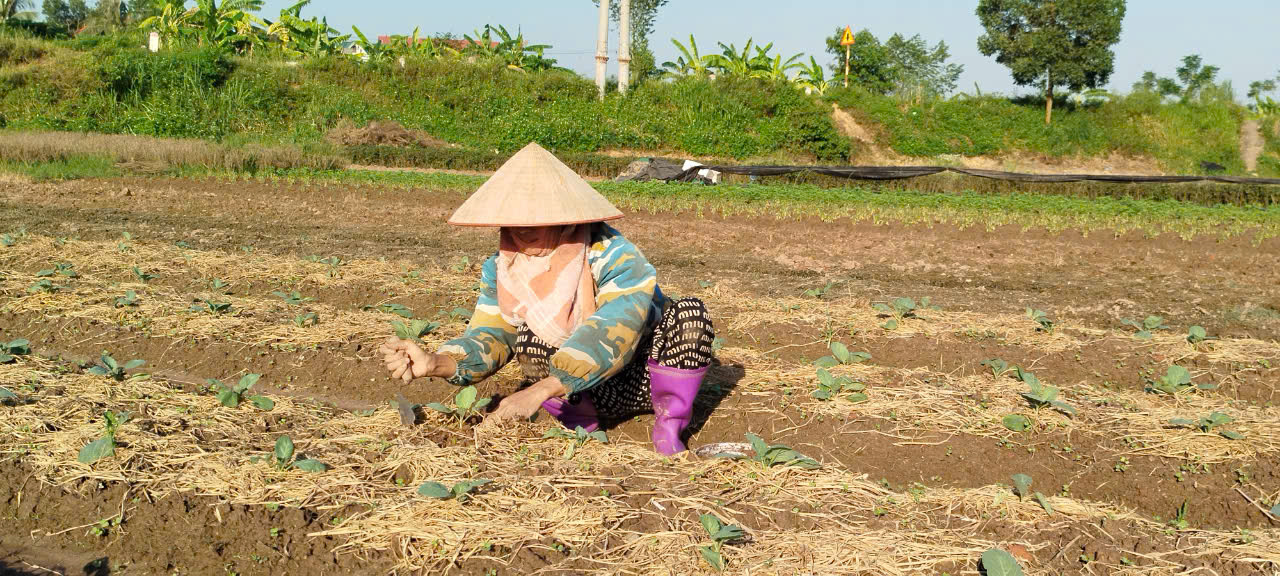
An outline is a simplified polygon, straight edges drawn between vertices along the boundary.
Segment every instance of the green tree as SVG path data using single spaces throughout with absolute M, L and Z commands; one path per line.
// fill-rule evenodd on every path
M 1175 80 L 1165 77 L 1158 76 L 1154 71 L 1145 71 L 1140 80 L 1133 85 L 1134 92 L 1141 91 L 1158 93 L 1162 96 L 1170 96 L 1180 94 L 1182 90 Z
M 893 80 L 895 92 L 902 96 L 913 95 L 917 97 L 943 95 L 955 89 L 957 80 L 964 70 L 962 65 L 947 62 L 950 57 L 948 46 L 942 40 L 930 48 L 922 37 L 917 34 L 908 39 L 896 33 L 884 43 L 889 69 L 888 74 Z
M 35 20 L 36 14 L 28 9 L 33 7 L 31 0 L 0 0 L 0 22 L 4 22 L 11 19 L 20 20 Z
M 89 9 L 84 0 L 44 0 L 42 10 L 46 22 L 63 27 L 72 32 L 78 30 L 85 22 L 89 14 Z
M 1176 69 L 1176 75 L 1182 84 L 1182 101 L 1190 101 L 1200 94 L 1206 88 L 1214 85 L 1220 67 L 1209 65 L 1204 65 L 1200 55 L 1195 54 L 1186 56 L 1182 60 L 1183 65 Z
M 1110 47 L 1119 40 L 1126 6 L 1124 0 L 980 0 L 976 13 L 986 31 L 978 40 L 978 48 L 986 56 L 996 55 L 996 61 L 1010 68 L 1015 83 L 1019 85 L 1041 85 L 1045 87 L 1046 125 L 1051 122 L 1054 87 L 1064 86 L 1075 92 L 1105 85 L 1114 69 L 1114 55 Z
M 851 84 L 857 85 L 875 93 L 886 94 L 893 89 L 894 85 L 888 52 L 876 37 L 866 28 L 854 34 L 855 43 L 849 47 L 849 80 Z M 838 27 L 833 35 L 826 38 L 826 51 L 837 58 L 831 65 L 833 73 L 832 82 L 843 82 L 844 76 L 846 48 L 839 43 L 845 28 Z
M 1230 99 L 1231 88 L 1227 82 L 1220 84 L 1215 82 L 1220 67 L 1209 65 L 1205 65 L 1200 55 L 1193 54 L 1182 57 L 1182 65 L 1176 69 L 1175 78 L 1163 77 L 1151 71 L 1146 71 L 1138 82 L 1133 85 L 1134 91 L 1156 92 L 1162 96 L 1178 96 L 1182 102 L 1191 102 L 1197 99 L 1212 100 L 1225 98 Z M 1254 97 L 1256 89 L 1267 87 L 1265 83 L 1254 82 L 1250 87 L 1250 99 Z

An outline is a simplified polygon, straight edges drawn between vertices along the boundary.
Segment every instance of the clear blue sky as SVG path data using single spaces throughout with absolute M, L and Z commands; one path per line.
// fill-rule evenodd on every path
M 882 40 L 895 32 L 921 35 L 931 43 L 944 39 L 950 47 L 953 61 L 965 65 L 957 90 L 972 92 L 975 81 L 985 92 L 1019 93 L 1029 91 L 1012 85 L 1007 69 L 976 51 L 976 38 L 983 32 L 974 13 L 977 0 L 670 0 L 659 14 L 650 42 L 659 62 L 674 59 L 675 51 L 669 40 L 694 35 L 703 53 L 716 51 L 717 40 L 742 46 L 747 38 L 775 42 L 775 48 L 788 55 L 798 52 L 815 55 L 820 63 L 829 62 L 822 39 L 840 25 L 868 28 Z M 1242 99 L 1250 81 L 1276 76 L 1280 61 L 1280 0 L 1225 0 L 1217 3 L 1198 0 L 1129 0 L 1121 40 L 1116 46 L 1116 67 L 1109 87 L 1126 92 L 1145 69 L 1172 76 L 1183 54 L 1201 53 L 1206 63 L 1221 67 L 1219 78 L 1232 80 L 1238 99 Z M 424 34 L 450 32 L 460 35 L 489 23 L 521 28 L 530 42 L 552 44 L 551 55 L 563 65 L 587 76 L 592 75 L 597 12 L 590 0 L 493 1 L 381 0 L 314 0 L 302 15 L 325 15 L 333 27 L 348 33 L 353 23 L 368 35 L 408 33 L 417 25 Z M 262 15 L 270 19 L 293 0 L 268 0 Z M 616 74 L 617 31 L 611 28 L 609 74 Z

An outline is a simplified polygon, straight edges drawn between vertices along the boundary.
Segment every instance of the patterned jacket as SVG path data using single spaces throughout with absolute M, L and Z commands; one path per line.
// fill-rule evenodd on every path
M 588 258 L 596 285 L 596 312 L 575 329 L 563 346 L 550 357 L 550 371 L 572 394 L 585 391 L 613 376 L 631 361 L 642 335 L 652 331 L 661 318 L 665 299 L 657 285 L 656 271 L 637 247 L 608 225 L 596 224 L 592 231 Z M 482 265 L 481 291 L 470 323 L 463 335 L 445 343 L 437 352 L 453 357 L 457 362 L 457 369 L 450 382 L 457 385 L 466 385 L 488 377 L 512 360 L 517 330 L 500 316 L 497 298 L 496 253 Z

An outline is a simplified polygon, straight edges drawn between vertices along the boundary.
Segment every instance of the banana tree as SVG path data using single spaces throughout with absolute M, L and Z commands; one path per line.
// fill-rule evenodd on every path
M 514 36 L 503 26 L 486 25 L 482 32 L 476 31 L 476 36 L 463 35 L 468 42 L 466 52 L 480 58 L 495 58 L 500 60 L 510 69 L 522 71 L 536 71 L 556 68 L 554 59 L 545 57 L 544 52 L 550 45 L 543 44 L 533 45 L 527 44 L 521 31 Z
M 694 36 L 690 34 L 688 47 L 673 38 L 671 41 L 681 54 L 674 62 L 670 61 L 662 63 L 666 76 L 687 76 L 691 75 L 702 76 L 709 74 L 711 65 L 716 60 L 717 55 L 700 55 Z
M 804 68 L 804 64 L 796 61 L 802 58 L 804 54 L 796 53 L 784 61 L 779 53 L 771 58 L 768 55 L 768 49 L 773 44 L 769 44 L 765 49 L 757 48 L 757 57 L 753 59 L 753 76 L 759 78 L 778 81 L 789 81 L 789 71 L 793 69 Z
M 26 9 L 34 7 L 34 3 L 30 0 L 0 0 L 0 22 L 6 22 L 10 20 L 35 20 L 38 15 L 34 12 Z
M 349 39 L 351 35 L 338 35 L 337 31 L 327 24 L 327 19 L 314 17 L 307 19 L 301 18 L 301 10 L 312 0 L 302 0 L 282 10 L 277 21 L 267 23 L 267 35 L 277 41 L 280 48 L 287 56 L 316 56 L 340 52 L 343 44 Z
M 717 43 L 722 50 L 722 54 L 714 55 L 710 66 L 717 69 L 726 76 L 751 76 L 757 67 L 757 60 L 750 55 L 754 40 L 749 39 L 743 49 L 739 52 L 734 44 Z
M 363 53 L 361 58 L 369 62 L 381 62 L 389 60 L 394 56 L 390 44 L 384 44 L 377 42 L 370 42 L 358 27 L 353 25 L 352 29 L 358 39 L 356 43 Z
M 265 22 L 252 13 L 261 9 L 264 0 L 226 0 L 220 5 L 214 0 L 196 0 L 196 5 L 192 12 L 190 21 L 198 30 L 197 36 L 198 42 L 202 45 L 241 49 L 247 47 L 251 49 L 254 44 L 260 41 L 258 31 L 266 26 Z
M 825 77 L 825 68 L 817 63 L 814 57 L 810 56 L 810 65 L 799 64 L 800 70 L 797 80 L 797 84 L 801 87 L 817 93 L 820 95 L 824 94 L 830 86 L 830 82 Z
M 139 27 L 145 30 L 156 31 L 167 42 L 186 37 L 192 26 L 192 22 L 195 12 L 194 8 L 189 10 L 185 8 L 185 0 L 166 0 L 157 14 L 141 21 Z

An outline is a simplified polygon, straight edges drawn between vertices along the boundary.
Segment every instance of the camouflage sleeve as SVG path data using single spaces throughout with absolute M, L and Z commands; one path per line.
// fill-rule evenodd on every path
M 643 331 L 648 329 L 650 311 L 657 284 L 656 271 L 635 246 L 620 236 L 613 236 L 592 248 L 604 250 L 602 255 L 592 267 L 597 281 L 597 311 L 574 331 L 566 342 L 550 359 L 550 373 L 561 381 L 571 393 L 585 391 L 619 372 L 632 358 Z
M 506 365 L 511 358 L 517 330 L 501 317 L 498 306 L 496 284 L 496 255 L 486 260 L 482 267 L 481 283 L 482 289 L 467 329 L 462 335 L 443 344 L 436 352 L 453 357 L 457 364 L 457 371 L 448 381 L 453 384 L 463 386 L 484 379 Z

